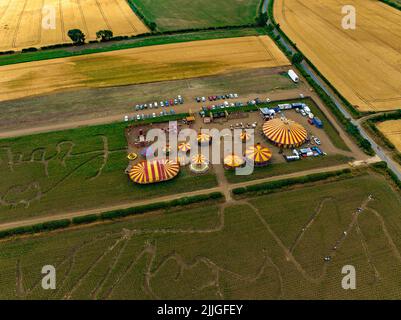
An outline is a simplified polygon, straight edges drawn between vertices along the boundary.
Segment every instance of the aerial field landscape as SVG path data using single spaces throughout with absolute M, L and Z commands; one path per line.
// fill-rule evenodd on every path
M 48 60 L 0 67 L 1 74 L 0 85 L 2 89 L 0 96 L 0 101 L 14 99 L 74 88 L 91 87 L 102 87 L 191 78 L 242 70 L 289 65 L 290 63 L 269 37 L 265 36 L 257 37 L 251 37 L 229 38 L 225 39 L 197 41 L 157 46 L 129 49 L 68 58 Z
M 67 35 L 68 30 L 77 28 L 82 30 L 85 34 L 88 40 L 95 40 L 97 31 L 106 29 L 113 31 L 115 36 L 122 35 L 135 35 L 148 32 L 149 30 L 140 19 L 135 14 L 125 0 L 104 0 L 100 1 L 92 0 L 65 0 L 61 1 L 55 0 L 0 0 L 0 51 L 13 50 L 17 50 L 29 47 L 35 47 L 72 42 Z M 56 25 L 52 28 L 42 28 L 42 21 L 49 12 L 47 9 L 54 10 Z
M 286 34 L 339 92 L 360 111 L 378 111 L 398 109 L 401 107 L 401 94 L 399 89 L 401 85 L 401 12 L 379 1 L 345 0 L 308 1 L 304 0 L 275 0 L 274 13 L 276 20 Z M 344 5 L 351 5 L 355 7 L 357 12 L 357 24 L 355 30 L 346 30 L 342 28 L 342 20 L 344 16 L 341 10 Z
M 401 300 L 401 0 L 0 0 L 0 300 L 133 300 L 130 311 L 148 313 L 147 319 L 214 317 L 255 318 L 250 315 L 272 310 L 268 304 L 253 304 L 253 300 Z M 356 8 L 356 29 L 344 28 L 344 9 Z M 200 310 L 201 301 L 188 308 L 170 300 L 207 300 L 208 311 Z M 281 308 L 280 312 L 292 309 L 299 315 L 302 308 Z
M 401 242 L 399 236 L 401 225 L 397 210 L 401 204 L 401 197 L 389 187 L 383 178 L 373 173 L 338 181 L 326 182 L 260 196 L 247 198 L 240 203 L 164 211 L 114 222 L 16 239 L 0 241 L 0 267 L 2 271 L 0 281 L 0 298 L 5 299 L 15 298 L 32 299 L 248 299 L 360 299 L 366 298 L 383 299 L 400 298 Z M 45 263 L 57 266 L 59 287 L 55 290 L 42 290 L 40 286 L 41 275 L 37 272 Z M 353 264 L 357 269 L 358 290 L 344 290 L 340 287 L 343 264 Z M 325 262 L 323 257 L 331 255 L 331 263 Z M 355 212 L 359 206 L 363 212 Z

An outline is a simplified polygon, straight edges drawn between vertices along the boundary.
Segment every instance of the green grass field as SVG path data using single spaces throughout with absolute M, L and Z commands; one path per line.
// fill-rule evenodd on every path
M 139 10 L 148 20 L 156 23 L 159 31 L 190 29 L 242 25 L 255 23 L 255 19 L 257 15 L 260 3 L 260 0 L 250 0 L 246 1 L 240 0 L 216 0 L 218 1 L 206 0 L 191 1 L 185 0 L 131 0 Z
M 101 299 L 192 299 L 320 299 L 400 298 L 401 272 L 401 219 L 399 215 L 401 197 L 391 189 L 383 177 L 367 174 L 353 178 L 334 182 L 321 182 L 315 185 L 253 198 L 225 207 L 214 205 L 208 208 L 198 207 L 144 215 L 124 220 L 53 233 L 0 242 L 0 298 Z M 57 271 L 57 289 L 44 291 L 40 285 L 42 265 L 53 264 Z M 349 264 L 356 267 L 357 290 L 346 290 L 341 289 L 342 267 Z M 333 256 L 330 263 L 322 261 L 325 255 Z M 355 215 L 357 207 L 365 207 L 362 213 Z M 343 237 L 344 230 L 348 230 L 347 236 Z M 331 250 L 337 244 L 337 251 Z
M 201 176 L 194 176 L 185 168 L 176 179 L 155 185 L 140 186 L 133 183 L 124 172 L 128 164 L 126 148 L 127 144 L 124 133 L 125 123 L 97 126 L 17 138 L 5 140 L 0 140 L 0 171 L 1 175 L 0 186 L 0 222 L 13 221 L 26 218 L 87 209 L 155 198 L 165 195 L 214 187 L 218 184 L 213 173 Z

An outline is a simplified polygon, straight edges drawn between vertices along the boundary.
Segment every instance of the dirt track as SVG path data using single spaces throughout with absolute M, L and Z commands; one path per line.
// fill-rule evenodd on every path
M 220 176 L 225 173 L 222 170 L 218 179 L 223 182 L 217 187 L 211 189 L 194 191 L 194 192 L 183 193 L 178 195 L 171 195 L 138 202 L 138 201 L 126 203 L 118 205 L 98 208 L 90 210 L 62 213 L 56 215 L 46 216 L 7 223 L 0 224 L 0 230 L 4 230 L 24 226 L 60 219 L 70 219 L 74 217 L 83 216 L 90 214 L 94 214 L 113 210 L 129 208 L 135 206 L 139 206 L 157 202 L 172 200 L 178 198 L 203 194 L 219 191 L 226 195 L 234 188 L 243 187 L 264 182 L 297 177 L 315 173 L 335 171 L 347 168 L 350 166 L 346 164 L 344 165 L 335 166 L 328 168 L 322 168 L 278 176 L 250 181 L 234 184 L 227 184 Z

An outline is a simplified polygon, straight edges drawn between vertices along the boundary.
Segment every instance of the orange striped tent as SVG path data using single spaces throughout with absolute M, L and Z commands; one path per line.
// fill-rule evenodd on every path
M 239 167 L 241 167 L 245 162 L 243 158 L 243 157 L 233 154 L 229 155 L 224 158 L 224 165 L 227 169 L 231 169 Z
M 182 142 L 178 144 L 178 149 L 179 151 L 186 152 L 190 150 L 191 149 L 191 145 L 187 142 Z
M 301 125 L 293 121 L 286 119 L 277 119 L 268 120 L 263 126 L 263 132 L 267 139 L 276 145 L 280 147 L 288 148 L 297 147 L 301 145 L 306 141 L 307 137 L 307 132 L 305 128 Z
M 245 152 L 245 155 L 246 159 L 253 161 L 255 166 L 262 166 L 266 165 L 271 158 L 272 157 L 272 153 L 270 149 L 259 144 L 255 144 L 257 145 L 249 147 Z
M 153 161 L 143 161 L 132 167 L 129 173 L 129 175 L 132 181 L 139 184 L 148 184 L 155 183 L 172 179 L 178 175 L 180 169 L 179 165 L 176 161 L 168 160 L 155 160 Z
M 207 161 L 206 162 L 206 157 L 202 154 L 198 154 L 194 156 L 191 159 L 191 163 L 197 165 L 201 165 L 206 163 Z
M 211 140 L 211 136 L 209 134 L 203 133 L 199 133 L 197 137 L 197 139 L 198 143 L 202 145 L 207 144 L 209 144 Z

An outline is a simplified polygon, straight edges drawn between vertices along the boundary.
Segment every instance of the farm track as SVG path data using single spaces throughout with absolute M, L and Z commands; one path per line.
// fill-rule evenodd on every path
M 27 219 L 0 224 L 0 230 L 4 230 L 19 227 L 61 219 L 69 219 L 90 214 L 96 214 L 109 211 L 121 209 L 125 209 L 136 206 L 146 205 L 151 203 L 174 200 L 178 198 L 199 195 L 214 192 L 221 192 L 225 194 L 235 188 L 248 186 L 260 183 L 298 177 L 310 174 L 335 171 L 349 168 L 349 164 L 345 164 L 331 167 L 315 169 L 299 172 L 271 177 L 255 180 L 233 184 L 222 185 L 210 189 L 194 191 L 177 195 L 171 195 L 158 198 L 154 198 L 150 200 L 138 201 L 124 203 L 117 205 L 103 207 L 85 210 L 58 214 L 54 215 Z

